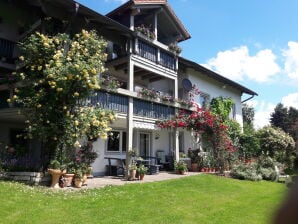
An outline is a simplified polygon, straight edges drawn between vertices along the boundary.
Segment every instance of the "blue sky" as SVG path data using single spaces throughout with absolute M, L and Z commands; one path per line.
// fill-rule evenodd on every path
M 298 0 L 292 0 L 181 0 L 167 0 L 175 12 L 191 35 L 192 38 L 179 45 L 183 48 L 182 56 L 199 63 L 257 92 L 260 95 L 249 101 L 256 109 L 255 121 L 257 128 L 267 124 L 271 113 L 277 103 L 281 102 L 286 106 L 292 106 L 298 109 Z M 123 0 L 79 0 L 78 2 L 104 15 L 127 1 Z

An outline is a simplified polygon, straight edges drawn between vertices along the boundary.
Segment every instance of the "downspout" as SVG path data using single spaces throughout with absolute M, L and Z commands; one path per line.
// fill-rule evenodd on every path
M 253 98 L 254 98 L 255 95 L 253 95 L 248 98 L 240 102 L 243 103 Z

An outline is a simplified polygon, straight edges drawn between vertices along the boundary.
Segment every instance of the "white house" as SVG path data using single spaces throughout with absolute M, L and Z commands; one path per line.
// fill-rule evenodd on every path
M 177 103 L 166 102 L 157 97 L 149 98 L 139 93 L 143 89 L 158 91 L 160 96 L 166 96 L 176 99 L 180 98 L 186 100 L 192 85 L 196 85 L 200 91 L 200 95 L 195 95 L 194 101 L 202 106 L 214 97 L 220 96 L 232 98 L 235 104 L 231 116 L 242 125 L 242 108 L 241 103 L 243 94 L 253 96 L 257 95 L 255 92 L 200 65 L 179 56 L 179 52 L 173 50 L 177 50 L 177 44 L 191 37 L 166 0 L 131 0 L 104 16 L 72 0 L 35 1 L 25 0 L 21 2 L 0 2 L 0 79 L 0 128 L 0 141 L 4 143 L 0 147 L 3 151 L 6 144 L 14 144 L 14 136 L 23 126 L 24 119 L 17 112 L 17 108 L 7 104 L 6 99 L 12 94 L 6 85 L 7 74 L 17 69 L 14 60 L 19 55 L 15 43 L 35 30 L 43 31 L 45 18 L 51 16 L 58 21 L 65 20 L 69 21 L 68 25 L 65 30 L 77 31 L 84 27 L 86 29 L 95 29 L 108 40 L 108 60 L 106 64 L 109 75 L 122 83 L 116 92 L 102 91 L 90 97 L 89 102 L 117 112 L 118 118 L 112 125 L 113 130 L 107 140 L 98 139 L 94 144 L 94 150 L 98 153 L 98 157 L 93 165 L 94 175 L 101 175 L 105 173 L 108 161 L 104 157 L 124 158 L 128 149 L 137 149 L 139 156 L 157 156 L 156 152 L 179 159 L 179 151 L 185 153 L 187 149 L 197 147 L 189 131 L 160 130 L 155 127 L 156 120 L 171 118 L 180 108 L 189 109 Z M 37 150 L 32 150 L 40 143 L 31 142 L 27 144 L 36 160 L 43 155 Z M 1 12 L 6 10 L 15 11 L 16 16 Z

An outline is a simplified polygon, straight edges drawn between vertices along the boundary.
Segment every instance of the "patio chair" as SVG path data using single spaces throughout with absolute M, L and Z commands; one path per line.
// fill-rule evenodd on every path
M 153 174 L 157 174 L 159 173 L 159 169 L 161 165 L 158 165 L 158 158 L 156 157 L 148 156 L 144 156 L 146 157 L 142 157 L 146 160 L 148 160 L 147 164 L 144 165 L 148 167 L 148 174 L 152 175 Z

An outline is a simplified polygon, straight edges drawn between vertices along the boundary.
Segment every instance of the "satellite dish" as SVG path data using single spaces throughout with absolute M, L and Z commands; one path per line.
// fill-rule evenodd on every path
M 192 90 L 192 84 L 190 80 L 185 78 L 185 79 L 182 80 L 182 86 L 184 90 L 188 91 Z

